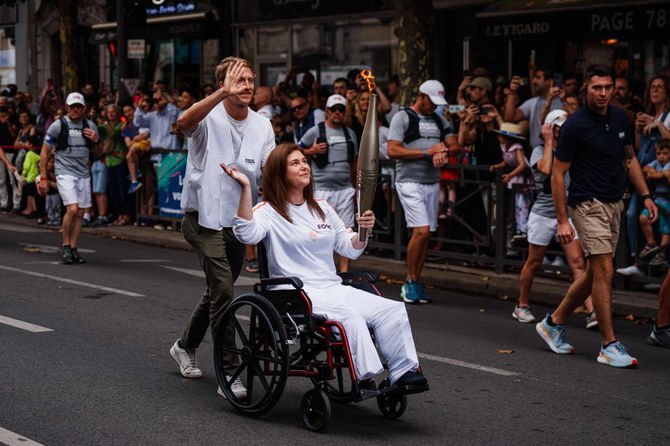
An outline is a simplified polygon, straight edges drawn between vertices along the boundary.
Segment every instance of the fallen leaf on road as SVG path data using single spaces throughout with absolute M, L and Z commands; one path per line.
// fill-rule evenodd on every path
M 625 320 L 627 320 L 631 321 L 635 319 L 634 315 L 632 314 L 630 314 L 625 317 Z
M 28 247 L 24 248 L 24 251 L 30 253 L 39 253 L 42 251 L 38 248 L 34 247 Z
M 385 281 L 389 280 L 389 277 L 385 275 L 380 275 L 379 278 L 379 280 Z
M 507 301 L 509 298 L 509 296 L 507 294 L 501 293 L 498 295 L 498 299 L 503 301 Z
M 479 309 L 480 314 L 481 313 L 484 313 L 486 311 L 483 309 Z
M 489 281 L 490 279 L 490 277 L 488 276 L 481 276 L 480 279 L 482 281 Z
M 514 353 L 514 350 L 508 349 L 499 349 L 498 352 L 502 354 L 509 354 Z

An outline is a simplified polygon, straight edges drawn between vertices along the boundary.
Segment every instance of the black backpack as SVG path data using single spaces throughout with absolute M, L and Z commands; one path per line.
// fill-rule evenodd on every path
M 347 146 L 347 160 L 349 163 L 353 162 L 354 156 L 354 145 L 349 133 L 349 129 L 345 126 L 342 126 Z M 317 167 L 324 168 L 328 163 L 328 149 L 326 149 L 326 153 L 318 155 L 313 156 L 312 159 Z M 319 133 L 319 137 L 326 141 L 326 135 L 325 122 L 320 122 L 317 126 Z
M 66 119 L 63 115 L 60 119 L 61 126 L 59 134 L 55 145 L 56 151 L 64 150 L 69 147 L 69 127 Z M 82 133 L 84 129 L 91 128 L 90 124 L 88 119 L 82 117 L 83 124 Z M 86 142 L 86 147 L 91 151 L 94 145 L 93 141 L 88 138 L 84 138 Z
M 417 139 L 421 138 L 419 130 L 419 123 L 420 119 L 418 115 L 415 111 L 410 108 L 406 108 L 402 110 L 404 110 L 407 114 L 409 118 L 409 124 L 402 142 L 406 144 Z M 443 141 L 446 135 L 446 130 L 442 121 L 438 115 L 433 112 L 430 116 L 435 122 L 438 127 L 440 131 L 440 140 Z

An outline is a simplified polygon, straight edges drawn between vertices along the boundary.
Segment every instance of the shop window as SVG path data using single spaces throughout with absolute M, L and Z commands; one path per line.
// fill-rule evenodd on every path
M 15 84 L 16 82 L 15 52 L 13 28 L 0 28 L 0 85 Z

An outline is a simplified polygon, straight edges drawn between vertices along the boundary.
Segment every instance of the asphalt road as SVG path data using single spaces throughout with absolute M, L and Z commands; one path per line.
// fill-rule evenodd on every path
M 269 414 L 257 419 L 242 416 L 217 394 L 209 339 L 199 348 L 199 362 L 205 376 L 198 380 L 183 380 L 168 350 L 180 334 L 205 285 L 195 254 L 85 236 L 79 245 L 87 265 L 67 266 L 59 264 L 59 233 L 0 223 L 0 443 L 57 445 L 288 444 L 585 444 L 667 444 L 670 437 L 666 423 L 670 400 L 670 351 L 646 345 L 645 338 L 650 329 L 621 319 L 614 323 L 619 338 L 641 362 L 637 370 L 617 370 L 596 363 L 600 336 L 583 328 L 584 317 L 576 314 L 569 322 L 568 338 L 578 353 L 565 357 L 551 353 L 535 332 L 533 324 L 521 324 L 511 319 L 512 302 L 454 294 L 446 290 L 431 290 L 434 304 L 408 307 L 416 344 L 431 391 L 408 397 L 408 410 L 398 421 L 382 418 L 373 400 L 347 405 L 334 404 L 330 430 L 321 435 L 303 429 L 299 409 L 301 397 L 312 386 L 306 378 L 290 378 L 280 402 Z M 253 277 L 245 273 L 236 289 L 238 294 L 250 292 Z M 399 285 L 381 284 L 385 297 L 399 300 Z M 548 309 L 536 308 L 536 317 Z

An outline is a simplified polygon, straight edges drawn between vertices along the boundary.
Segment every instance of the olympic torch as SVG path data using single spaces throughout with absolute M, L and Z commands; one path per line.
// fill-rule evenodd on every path
M 379 139 L 377 121 L 377 100 L 375 78 L 370 70 L 362 70 L 361 75 L 367 82 L 371 95 L 365 123 L 361 138 L 357 166 L 357 179 L 356 186 L 358 211 L 360 215 L 372 208 L 376 190 L 378 174 L 379 144 Z M 367 229 L 359 227 L 359 241 L 365 241 L 367 237 Z

